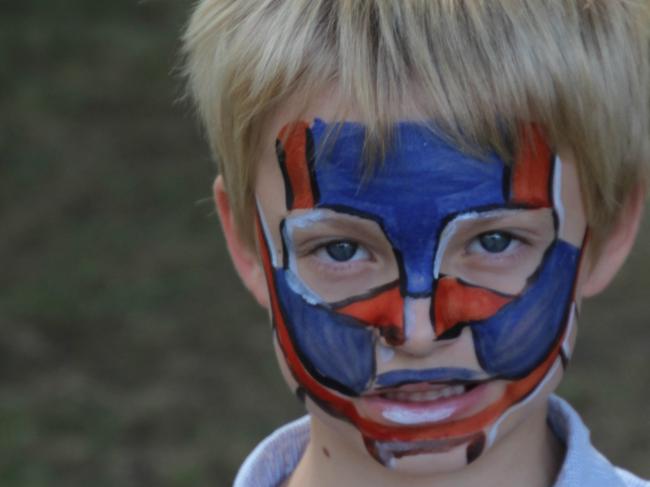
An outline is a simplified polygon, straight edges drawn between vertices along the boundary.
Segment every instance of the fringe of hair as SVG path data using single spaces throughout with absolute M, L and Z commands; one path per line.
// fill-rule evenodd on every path
M 647 184 L 650 159 L 650 9 L 646 0 L 199 0 L 184 36 L 185 71 L 189 92 L 196 105 L 224 180 L 236 220 L 246 241 L 253 242 L 254 177 L 261 131 L 276 109 L 290 97 L 307 107 L 310 95 L 336 85 L 340 100 L 352 100 L 367 128 L 365 164 L 371 169 L 391 142 L 391 125 L 405 117 L 404 106 L 416 104 L 421 116 L 466 151 L 496 151 L 505 161 L 512 161 L 520 123 L 532 121 L 543 127 L 552 146 L 569 149 L 577 162 L 587 215 L 595 241 L 606 235 L 629 191 L 637 184 Z

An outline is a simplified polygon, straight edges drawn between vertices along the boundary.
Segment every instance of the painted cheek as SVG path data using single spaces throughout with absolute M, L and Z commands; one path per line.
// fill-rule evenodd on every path
M 492 316 L 513 299 L 483 288 L 475 287 L 465 284 L 457 279 L 449 277 L 442 277 L 436 285 L 435 298 L 432 302 L 432 321 L 435 327 L 435 331 L 438 338 L 443 338 L 460 332 L 460 325 L 486 319 Z
M 398 346 L 404 343 L 405 338 L 404 329 L 404 300 L 400 292 L 397 282 L 390 288 L 380 291 L 374 296 L 356 301 L 336 308 L 337 312 L 356 319 L 365 324 L 378 329 L 380 334 L 390 346 Z
M 275 282 L 284 324 L 301 362 L 311 375 L 322 384 L 343 394 L 357 396 L 367 389 L 374 375 L 375 366 L 374 359 L 374 335 L 371 328 L 362 326 L 354 319 L 332 311 L 326 307 L 309 303 L 291 289 L 287 277 L 289 272 L 282 269 L 275 271 Z
M 558 239 L 550 248 L 535 279 L 520 297 L 507 304 L 491 318 L 470 324 L 478 359 L 485 371 L 495 376 L 510 379 L 522 378 L 537 368 L 550 354 L 554 350 L 566 327 L 573 300 L 574 288 L 581 253 L 580 249 Z

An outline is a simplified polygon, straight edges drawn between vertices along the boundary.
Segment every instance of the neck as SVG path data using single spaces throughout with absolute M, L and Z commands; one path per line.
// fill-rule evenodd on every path
M 369 456 L 361 444 L 356 444 L 312 414 L 310 442 L 298 466 L 286 485 L 290 487 L 338 487 L 345 485 L 387 487 L 407 485 L 411 487 L 454 487 L 459 486 L 503 487 L 526 485 L 532 487 L 551 487 L 560 468 L 563 456 L 563 447 L 550 430 L 546 422 L 547 408 L 546 403 L 526 417 L 525 422 L 499 440 L 473 463 L 459 470 L 427 476 L 414 476 L 394 471 L 382 466 Z

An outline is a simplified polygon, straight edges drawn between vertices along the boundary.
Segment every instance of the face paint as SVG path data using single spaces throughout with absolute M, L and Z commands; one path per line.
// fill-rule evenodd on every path
M 418 123 L 401 123 L 395 126 L 395 147 L 387 153 L 382 170 L 365 182 L 360 167 L 365 128 L 349 122 L 333 128 L 317 118 L 311 126 L 301 122 L 286 126 L 278 136 L 277 155 L 285 186 L 286 213 L 276 230 L 268 227 L 262 206 L 258 207 L 259 235 L 270 293 L 275 332 L 290 371 L 305 393 L 324 410 L 353 424 L 361 433 L 368 451 L 381 463 L 390 464 L 392 459 L 427 452 L 442 452 L 465 445 L 467 461 L 474 460 L 494 437 L 501 421 L 541 387 L 567 346 L 563 344 L 572 307 L 581 248 L 559 238 L 563 215 L 557 186 L 561 162 L 550 151 L 537 131 L 523 147 L 512 170 L 494 155 L 482 161 L 462 153 Z M 528 271 L 498 286 L 493 272 L 452 264 L 467 258 L 453 249 L 466 228 L 513 216 L 533 219 L 547 240 Z M 382 362 L 389 363 L 414 333 L 416 303 L 429 303 L 428 319 L 437 342 L 452 342 L 469 331 L 478 366 L 382 370 Z M 301 262 L 310 260 L 303 241 L 318 240 L 322 254 L 328 243 L 348 241 L 329 231 L 329 220 L 352 228 L 388 262 L 382 272 L 369 272 L 357 277 L 328 279 L 323 271 L 305 269 Z M 359 401 L 381 392 L 420 384 L 445 384 L 462 389 L 464 399 L 448 400 L 449 407 L 400 407 L 393 404 L 376 406 L 385 423 L 360 411 Z M 493 381 L 508 381 L 501 396 L 476 412 L 468 405 Z M 279 231 L 282 260 L 274 244 L 273 231 Z M 515 291 L 505 288 L 518 279 L 522 282 Z M 330 132 L 337 138 L 325 142 Z

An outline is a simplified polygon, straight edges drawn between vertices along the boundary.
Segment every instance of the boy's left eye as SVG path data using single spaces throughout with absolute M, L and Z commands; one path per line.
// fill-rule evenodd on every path
M 512 235 L 506 232 L 498 231 L 493 231 L 480 234 L 471 245 L 469 250 L 473 250 L 491 253 L 494 254 L 502 253 L 509 248 L 515 239 Z

